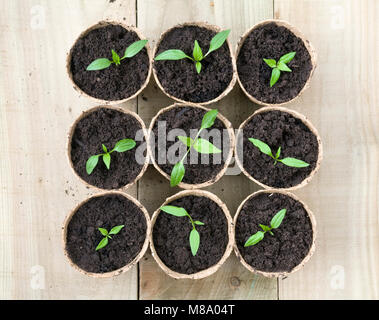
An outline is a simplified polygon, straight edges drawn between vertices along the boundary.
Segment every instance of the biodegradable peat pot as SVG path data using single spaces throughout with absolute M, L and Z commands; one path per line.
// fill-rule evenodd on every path
M 251 101 L 258 104 L 265 105 L 279 106 L 293 101 L 303 93 L 305 89 L 309 87 L 310 80 L 316 67 L 316 53 L 310 42 L 293 26 L 286 21 L 278 20 L 266 20 L 257 24 L 247 31 L 240 39 L 237 45 L 236 53 L 237 75 L 238 81 L 243 91 Z M 270 81 L 272 69 L 262 59 L 273 59 L 277 62 L 281 56 L 295 50 L 296 54 L 292 61 L 288 62 L 288 67 L 292 69 L 292 72 L 282 72 L 278 81 L 270 88 Z
M 201 126 L 203 116 L 210 110 L 202 106 L 188 103 L 183 104 L 177 103 L 160 110 L 152 120 L 149 129 L 149 139 L 148 148 L 149 156 L 154 166 L 166 179 L 170 180 L 170 176 L 173 168 L 179 157 L 176 152 L 174 160 L 170 159 L 170 148 L 175 148 L 174 145 L 182 147 L 185 152 L 186 146 L 180 142 L 177 137 L 179 135 L 194 137 L 197 133 Z M 192 148 L 186 157 L 184 162 L 185 174 L 182 181 L 177 186 L 186 189 L 193 189 L 202 188 L 213 184 L 223 176 L 231 160 L 235 143 L 234 131 L 230 122 L 224 117 L 219 112 L 212 128 L 203 131 L 204 135 L 208 132 L 210 137 L 209 141 L 213 143 L 216 147 L 222 150 L 222 153 L 206 155 L 200 154 Z M 180 134 L 171 134 L 176 132 L 171 129 L 178 129 L 185 130 Z M 220 132 L 219 139 L 216 136 L 212 137 L 212 129 L 215 134 Z M 191 158 L 197 159 L 197 163 L 190 164 Z M 160 129 L 165 120 L 166 122 L 166 128 Z M 203 138 L 208 140 L 207 135 Z
M 93 196 L 79 204 L 66 218 L 63 227 L 63 244 L 64 252 L 71 266 L 85 275 L 102 278 L 115 276 L 127 271 L 140 260 L 148 248 L 149 238 L 151 227 L 149 215 L 145 208 L 135 199 L 130 195 L 116 191 L 110 191 Z M 96 251 L 97 246 L 104 237 L 97 228 L 105 228 L 108 232 L 114 227 L 119 225 L 124 225 L 120 232 L 111 236 L 111 238 L 106 246 Z
M 150 238 L 150 247 L 154 258 L 158 264 L 167 275 L 177 279 L 200 279 L 208 276 L 217 271 L 226 260 L 230 254 L 233 246 L 232 237 L 232 219 L 226 205 L 216 196 L 208 191 L 198 190 L 184 190 L 166 199 L 162 206 L 171 205 L 184 208 L 191 215 L 194 220 L 199 220 L 205 224 L 196 226 L 196 230 L 200 233 L 200 245 L 196 255 L 192 255 L 189 242 L 189 237 L 192 227 L 188 217 L 176 217 L 157 209 L 152 216 L 152 226 Z
M 237 140 L 235 152 L 237 164 L 245 175 L 250 179 L 265 188 L 275 188 L 293 190 L 303 187 L 311 180 L 318 170 L 323 156 L 322 145 L 320 137 L 316 129 L 307 119 L 304 115 L 289 109 L 282 107 L 266 107 L 258 110 L 240 125 L 237 135 Z M 250 138 L 258 139 L 269 145 L 274 156 L 280 146 L 281 148 L 279 160 L 289 156 L 307 162 L 310 166 L 301 168 L 291 167 L 285 165 L 279 162 L 275 163 L 274 159 L 262 152 L 248 140 Z
M 292 194 L 286 191 L 273 190 L 261 190 L 254 193 L 247 197 L 240 205 L 234 218 L 234 249 L 237 256 L 241 262 L 249 271 L 260 274 L 267 277 L 283 277 L 302 268 L 313 254 L 315 249 L 316 229 L 316 222 L 313 214 L 305 204 Z M 266 232 L 263 239 L 259 242 L 252 246 L 244 247 L 245 242 L 254 234 L 258 231 L 262 231 L 259 224 L 270 226 L 270 221 L 275 214 L 284 208 L 287 210 L 282 222 L 277 229 L 272 229 L 273 235 Z
M 142 50 L 133 57 L 122 60 L 120 65 L 113 64 L 106 69 L 95 71 L 87 71 L 86 68 L 90 63 L 99 58 L 107 58 L 112 61 L 112 56 L 111 49 L 115 50 L 122 58 L 126 48 L 135 41 L 146 39 L 137 28 L 123 24 L 119 22 L 107 21 L 101 21 L 81 33 L 68 53 L 66 66 L 68 75 L 73 84 L 74 89 L 87 97 L 91 98 L 100 104 L 119 104 L 135 97 L 147 86 L 151 73 L 152 66 L 151 59 L 151 54 L 148 42 Z
M 218 101 L 227 95 L 232 89 L 236 81 L 236 69 L 235 60 L 232 48 L 228 39 L 218 50 L 211 52 L 208 57 L 201 61 L 202 65 L 202 71 L 198 74 L 195 68 L 195 64 L 187 58 L 186 59 L 171 61 L 153 61 L 153 72 L 156 82 L 162 91 L 169 97 L 180 102 L 199 103 L 205 105 Z M 210 40 L 219 32 L 222 31 L 219 27 L 202 22 L 194 22 L 190 23 L 185 23 L 174 26 L 162 34 L 153 52 L 153 58 L 162 52 L 171 49 L 179 49 L 185 52 L 188 56 L 192 57 L 194 41 L 198 41 L 204 55 L 208 52 Z
M 125 190 L 141 178 L 147 168 L 149 162 L 146 150 L 142 149 L 147 140 L 147 131 L 143 121 L 136 113 L 119 107 L 105 106 L 98 106 L 83 112 L 76 120 L 70 129 L 68 137 L 68 149 L 67 151 L 69 163 L 75 174 L 78 178 L 88 186 L 102 190 L 106 189 Z M 101 157 L 92 173 L 88 175 L 86 169 L 86 162 L 91 155 L 103 154 L 102 143 L 111 151 L 118 141 L 126 138 L 135 140 L 136 146 L 132 149 L 121 153 L 114 151 L 111 155 L 110 170 L 107 169 Z

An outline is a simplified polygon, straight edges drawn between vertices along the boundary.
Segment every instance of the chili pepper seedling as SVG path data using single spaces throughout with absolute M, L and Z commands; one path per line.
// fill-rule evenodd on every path
M 108 68 L 111 64 L 115 64 L 117 66 L 121 65 L 121 61 L 127 58 L 131 58 L 136 55 L 136 54 L 142 50 L 148 41 L 149 40 L 140 40 L 133 43 L 129 46 L 126 49 L 123 56 L 121 58 L 113 49 L 111 50 L 112 56 L 112 60 L 110 60 L 106 58 L 100 58 L 95 60 L 87 66 L 86 70 L 89 71 L 93 71 L 100 70 Z
M 297 52 L 290 52 L 280 57 L 280 58 L 278 62 L 277 62 L 273 59 L 263 59 L 267 65 L 271 67 L 272 71 L 270 81 L 270 87 L 272 87 L 278 80 L 280 78 L 281 72 L 292 72 L 292 71 L 287 65 L 294 57 L 296 53 Z
M 255 145 L 261 152 L 269 156 L 275 160 L 274 165 L 278 162 L 280 162 L 288 166 L 300 168 L 309 166 L 310 165 L 306 162 L 292 157 L 288 157 L 281 159 L 279 159 L 279 158 L 281 151 L 281 147 L 279 147 L 274 157 L 274 155 L 273 155 L 270 147 L 265 143 L 257 139 L 251 138 L 249 138 L 249 141 Z
M 221 153 L 222 151 L 216 147 L 211 143 L 203 138 L 199 138 L 200 133 L 205 129 L 209 128 L 213 125 L 218 113 L 218 110 L 214 109 L 207 112 L 203 117 L 201 127 L 194 139 L 188 137 L 182 136 L 178 136 L 178 139 L 188 147 L 187 151 L 179 162 L 176 163 L 173 168 L 171 173 L 170 182 L 171 187 L 178 185 L 182 180 L 185 174 L 185 168 L 183 162 L 185 158 L 193 147 L 197 152 L 206 154 L 210 154 Z
M 119 233 L 124 226 L 125 225 L 120 225 L 113 227 L 109 232 L 104 228 L 97 228 L 104 237 L 99 243 L 97 247 L 96 246 L 96 251 L 100 249 L 105 247 L 108 243 L 108 239 L 112 239 L 113 238 L 109 235 L 114 235 Z
M 136 143 L 133 139 L 123 139 L 119 141 L 118 141 L 115 146 L 111 151 L 108 151 L 108 150 L 104 144 L 102 144 L 102 146 L 104 153 L 96 155 L 91 156 L 87 161 L 86 164 L 86 171 L 88 175 L 90 175 L 98 164 L 99 157 L 102 157 L 103 161 L 109 171 L 110 167 L 111 159 L 111 153 L 115 151 L 120 153 L 123 152 L 127 151 L 135 147 Z
M 155 58 L 156 61 L 163 60 L 176 60 L 189 59 L 194 62 L 197 73 L 201 73 L 202 66 L 201 61 L 205 58 L 212 52 L 218 49 L 223 45 L 227 38 L 230 32 L 230 29 L 217 33 L 211 40 L 209 48 L 207 53 L 204 56 L 202 50 L 197 40 L 195 40 L 193 48 L 192 57 L 188 55 L 181 50 L 177 49 L 173 49 L 167 50 L 157 55 Z
M 200 244 L 200 235 L 198 231 L 196 229 L 196 225 L 203 225 L 205 224 L 201 222 L 196 220 L 194 221 L 192 218 L 184 208 L 173 206 L 167 205 L 169 206 L 162 206 L 160 209 L 165 212 L 174 216 L 181 217 L 187 216 L 189 218 L 190 222 L 192 225 L 192 229 L 190 233 L 189 240 L 191 251 L 193 256 L 195 256 L 199 248 Z
M 270 230 L 275 229 L 277 229 L 281 224 L 283 220 L 286 213 L 286 209 L 282 209 L 271 219 L 270 226 L 259 224 L 263 231 L 259 231 L 249 237 L 247 241 L 245 242 L 244 247 L 252 246 L 263 240 L 265 233 L 268 232 L 272 235 L 274 235 L 272 231 Z

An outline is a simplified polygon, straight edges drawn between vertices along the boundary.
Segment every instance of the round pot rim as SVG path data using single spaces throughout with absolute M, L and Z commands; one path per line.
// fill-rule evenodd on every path
M 145 82 L 141 85 L 140 89 L 130 96 L 122 99 L 116 100 L 106 100 L 99 98 L 94 97 L 89 94 L 85 92 L 74 82 L 72 74 L 70 65 L 72 56 L 72 52 L 74 47 L 78 40 L 87 34 L 91 31 L 108 25 L 118 25 L 122 27 L 128 31 L 132 31 L 136 33 L 138 37 L 142 40 L 147 39 L 141 32 L 137 27 L 125 24 L 121 22 L 112 20 L 104 19 L 92 25 L 80 33 L 80 34 L 76 39 L 67 54 L 66 61 L 66 72 L 68 77 L 71 82 L 74 89 L 79 92 L 81 96 L 84 96 L 99 104 L 103 104 L 107 105 L 112 104 L 120 104 L 132 99 L 136 97 L 145 89 L 149 82 L 152 72 L 152 65 L 153 59 L 148 41 L 145 46 L 147 52 L 148 58 L 149 67 L 147 76 Z
M 276 103 L 270 103 L 264 102 L 253 96 L 249 93 L 247 91 L 242 83 L 237 70 L 237 80 L 242 90 L 249 99 L 253 102 L 260 105 L 269 106 L 276 106 L 276 107 L 291 103 L 298 99 L 306 89 L 310 87 L 310 82 L 314 72 L 317 66 L 317 54 L 315 49 L 310 41 L 294 26 L 287 21 L 283 20 L 275 19 L 266 19 L 256 24 L 245 32 L 240 38 L 236 46 L 236 51 L 235 55 L 236 63 L 237 64 L 238 57 L 241 49 L 247 37 L 254 29 L 263 25 L 271 23 L 275 23 L 279 26 L 283 26 L 290 30 L 295 36 L 300 38 L 304 44 L 310 56 L 311 60 L 312 68 L 309 75 L 307 80 L 303 87 L 296 96 L 291 99 L 287 101 Z
M 180 182 L 177 186 L 184 189 L 192 190 L 209 186 L 217 182 L 225 173 L 232 159 L 233 153 L 235 146 L 235 138 L 234 131 L 230 122 L 223 115 L 218 112 L 217 117 L 224 125 L 229 135 L 229 152 L 224 164 L 224 166 L 218 173 L 215 177 L 207 181 L 197 184 L 193 184 L 182 182 Z M 157 114 L 152 118 L 148 131 L 148 137 L 149 139 L 147 149 L 148 151 L 148 155 L 157 171 L 165 177 L 170 182 L 170 175 L 163 171 L 156 162 L 151 149 L 151 141 L 152 131 L 155 123 L 159 116 L 164 113 L 172 109 L 179 107 L 189 107 L 201 109 L 207 111 L 212 110 L 201 105 L 190 103 L 179 103 L 175 102 L 175 103 L 159 110 Z
M 236 136 L 235 152 L 235 160 L 237 164 L 240 169 L 248 178 L 262 187 L 266 189 L 291 190 L 295 190 L 303 187 L 311 181 L 318 171 L 320 167 L 321 162 L 323 158 L 323 150 L 322 141 L 320 136 L 317 130 L 307 117 L 300 113 L 296 111 L 283 107 L 269 106 L 271 107 L 264 107 L 257 110 L 244 121 L 239 127 L 238 132 Z M 267 185 L 261 182 L 254 178 L 251 174 L 247 172 L 243 166 L 243 162 L 239 158 L 239 154 L 238 150 L 239 145 L 238 141 L 243 141 L 243 129 L 248 122 L 256 115 L 260 113 L 268 112 L 270 111 L 278 111 L 288 113 L 294 117 L 302 121 L 307 128 L 314 134 L 317 140 L 318 144 L 318 156 L 315 167 L 305 179 L 298 184 L 290 187 L 285 187 L 281 188 Z
M 152 54 L 152 72 L 156 83 L 163 93 L 170 98 L 178 102 L 183 103 L 191 103 L 196 104 L 207 105 L 218 101 L 225 97 L 233 88 L 237 80 L 237 72 L 236 61 L 233 49 L 230 43 L 229 39 L 225 39 L 229 49 L 229 53 L 231 58 L 233 71 L 232 78 L 229 84 L 222 93 L 218 96 L 211 100 L 206 101 L 202 102 L 197 102 L 187 101 L 174 96 L 167 92 L 162 85 L 158 77 L 154 64 L 156 54 L 159 46 L 163 38 L 172 30 L 177 28 L 181 28 L 187 26 L 195 26 L 202 27 L 208 29 L 212 31 L 218 32 L 222 31 L 221 27 L 201 21 L 196 22 L 186 22 L 174 25 L 174 26 L 161 33 L 159 39 L 154 47 Z
M 317 236 L 317 225 L 315 217 L 313 213 L 309 208 L 308 205 L 293 194 L 285 190 L 271 189 L 266 190 L 260 190 L 253 193 L 246 197 L 239 206 L 234 217 L 233 222 L 233 247 L 236 255 L 244 267 L 248 270 L 253 273 L 262 275 L 266 277 L 272 278 L 285 277 L 299 270 L 309 261 L 313 254 L 315 250 L 315 244 Z M 237 245 L 235 238 L 236 234 L 236 230 L 235 230 L 238 218 L 242 208 L 248 200 L 262 193 L 279 193 L 288 196 L 302 204 L 311 222 L 312 228 L 312 243 L 307 254 L 300 263 L 296 265 L 293 269 L 289 271 L 275 272 L 268 272 L 259 270 L 254 268 L 245 261 L 240 252 Z
M 149 245 L 149 235 L 151 232 L 151 222 L 149 214 L 145 207 L 134 197 L 126 193 L 119 191 L 108 191 L 99 193 L 91 196 L 82 201 L 74 207 L 66 217 L 63 224 L 62 229 L 62 245 L 64 253 L 69 263 L 74 269 L 87 276 L 98 278 L 107 278 L 122 274 L 126 272 L 132 268 L 144 255 Z M 109 195 L 120 195 L 133 202 L 142 212 L 145 218 L 146 222 L 146 231 L 145 240 L 141 250 L 140 251 L 133 260 L 126 265 L 118 269 L 111 271 L 103 273 L 88 272 L 81 268 L 75 263 L 72 260 L 69 255 L 66 247 L 67 235 L 67 227 L 72 218 L 76 213 L 78 209 L 92 199 L 99 197 L 106 196 Z
M 136 178 L 127 184 L 121 187 L 114 189 L 105 189 L 91 184 L 84 180 L 76 171 L 73 164 L 71 157 L 71 147 L 72 139 L 75 129 L 77 125 L 83 118 L 92 113 L 100 109 L 108 109 L 121 112 L 133 116 L 138 122 L 140 124 L 143 131 L 146 144 L 148 144 L 148 136 L 146 127 L 142 119 L 134 112 L 130 110 L 117 106 L 105 105 L 96 106 L 81 112 L 81 113 L 72 124 L 69 130 L 67 138 L 67 149 L 66 156 L 68 160 L 69 165 L 74 173 L 74 174 L 86 187 L 94 189 L 98 191 L 124 191 L 136 183 L 143 175 L 147 169 L 149 162 L 149 155 L 147 151 L 146 153 L 145 162 Z
M 214 194 L 208 191 L 202 190 L 183 190 L 167 198 L 157 210 L 153 214 L 151 219 L 150 246 L 151 251 L 153 257 L 159 266 L 167 275 L 176 279 L 191 279 L 195 280 L 204 278 L 209 276 L 216 272 L 224 263 L 230 255 L 233 250 L 233 244 L 234 240 L 233 235 L 233 221 L 229 211 L 225 203 L 219 198 Z M 171 269 L 165 265 L 156 252 L 153 240 L 153 231 L 156 220 L 161 210 L 159 208 L 175 200 L 184 197 L 192 195 L 203 197 L 206 197 L 210 199 L 215 202 L 222 210 L 227 221 L 228 229 L 228 243 L 226 247 L 225 251 L 221 259 L 215 264 L 208 268 L 195 273 L 189 274 L 185 274 L 177 272 Z

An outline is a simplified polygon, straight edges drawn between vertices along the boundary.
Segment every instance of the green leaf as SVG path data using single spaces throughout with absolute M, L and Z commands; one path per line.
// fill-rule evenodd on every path
M 200 221 L 194 221 L 194 224 L 199 225 L 204 225 L 204 223 Z
M 249 138 L 249 141 L 255 145 L 261 152 L 267 155 L 272 156 L 272 153 L 270 147 L 265 143 L 259 140 L 260 139 Z
M 102 158 L 103 158 L 103 161 L 109 171 L 110 167 L 111 157 L 109 153 L 105 153 L 107 154 L 104 154 Z
M 226 40 L 230 32 L 230 29 L 226 30 L 224 30 L 218 33 L 214 36 L 210 42 L 210 45 L 207 55 L 211 52 L 216 50 L 222 46 Z
M 294 57 L 296 54 L 296 52 L 290 52 L 284 55 L 279 59 L 278 63 L 281 62 L 285 63 L 286 64 L 290 62 Z
M 270 82 L 270 87 L 272 87 L 278 80 L 280 76 L 280 72 L 281 73 L 279 69 L 275 67 L 275 68 L 272 69 L 271 77 Z
M 122 58 L 122 59 L 126 58 L 130 58 L 134 56 L 142 50 L 145 46 L 148 41 L 149 40 L 140 40 L 133 43 L 126 48 L 124 55 Z
M 155 60 L 180 60 L 186 58 L 193 60 L 192 58 L 188 56 L 181 50 L 174 49 L 170 49 L 161 53 L 155 57 Z
M 103 143 L 102 146 L 103 151 L 107 153 L 108 151 L 105 145 Z
M 281 147 L 279 147 L 276 153 L 275 158 L 278 159 L 280 155 L 281 151 Z
M 206 140 L 201 138 L 198 138 L 193 145 L 193 148 L 198 152 L 204 154 L 212 154 L 221 153 L 222 151 L 215 146 L 213 144 Z
M 193 141 L 194 140 L 190 137 L 182 136 L 177 136 L 179 140 L 187 146 L 190 147 L 192 145 Z
M 114 227 L 110 230 L 109 234 L 118 234 L 124 226 L 125 225 L 119 225 Z
M 103 236 L 107 236 L 108 235 L 108 231 L 106 229 L 102 228 L 98 228 L 98 229 L 101 233 Z
M 203 55 L 201 47 L 199 45 L 197 40 L 195 40 L 194 45 L 193 52 L 193 56 L 195 60 L 199 62 L 200 61 L 203 59 Z
M 89 176 L 92 173 L 98 162 L 99 156 L 101 155 L 93 155 L 87 160 L 86 165 L 86 171 Z
M 112 56 L 113 62 L 117 65 L 121 64 L 120 63 L 120 58 L 118 54 L 112 49 Z
M 118 141 L 112 151 L 112 152 L 115 151 L 121 153 L 119 152 L 124 152 L 134 148 L 136 146 L 136 142 L 132 139 L 123 139 L 119 141 Z
M 201 72 L 202 65 L 201 62 L 196 62 L 195 64 L 196 70 L 198 74 Z
M 190 236 L 189 238 L 192 255 L 195 256 L 198 250 L 200 243 L 200 235 L 196 229 L 193 229 L 190 234 Z
M 262 229 L 262 230 L 266 232 L 269 231 L 270 231 L 271 228 L 265 225 L 259 224 L 259 225 Z
M 108 238 L 106 237 L 101 240 L 96 248 L 96 251 L 104 247 L 108 244 Z
M 213 109 L 209 111 L 203 116 L 201 127 L 201 129 L 206 129 L 212 127 L 217 116 L 218 112 L 218 110 L 217 109 Z
M 254 245 L 261 241 L 264 237 L 264 232 L 260 231 L 259 231 L 253 235 L 249 237 L 249 239 L 245 242 L 244 247 L 246 247 Z
M 187 211 L 183 208 L 174 206 L 166 205 L 168 206 L 162 206 L 160 209 L 165 212 L 172 215 L 179 217 L 185 216 L 189 216 L 188 215 Z
M 177 185 L 181 182 L 183 178 L 185 173 L 185 169 L 182 161 L 176 163 L 171 173 L 170 184 L 171 187 L 173 187 Z
M 286 165 L 291 167 L 295 167 L 300 168 L 309 166 L 309 164 L 301 160 L 295 158 L 289 157 L 278 160 L 279 161 Z
M 293 71 L 284 63 L 283 62 L 279 62 L 277 66 L 277 67 L 280 71 L 291 72 Z
M 272 68 L 276 67 L 276 61 L 273 59 L 267 59 L 263 58 L 264 62 L 269 66 Z
M 282 209 L 277 213 L 275 215 L 271 220 L 270 224 L 273 229 L 275 229 L 279 227 L 282 222 L 283 219 L 286 213 L 286 209 Z
M 86 70 L 89 71 L 101 70 L 109 67 L 112 63 L 113 62 L 106 58 L 100 58 L 95 60 L 91 63 L 91 64 L 87 66 Z

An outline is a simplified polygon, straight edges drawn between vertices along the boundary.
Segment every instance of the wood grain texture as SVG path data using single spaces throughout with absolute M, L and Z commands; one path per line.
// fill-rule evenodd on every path
M 163 273 L 149 254 L 140 263 L 140 299 L 277 299 L 277 281 L 254 275 L 245 270 L 233 253 L 225 264 L 213 275 L 201 280 L 174 280 Z M 224 29 L 231 28 L 230 40 L 234 49 L 240 35 L 254 24 L 261 20 L 272 17 L 273 9 L 271 1 L 170 1 L 138 1 L 137 16 L 138 27 L 142 29 L 147 37 L 156 43 L 162 32 L 179 23 L 191 21 L 205 21 L 219 26 Z M 222 198 L 233 216 L 241 201 L 249 194 L 258 189 L 256 185 L 250 182 L 241 175 L 234 176 L 228 175 L 223 177 L 216 184 L 204 189 L 210 191 Z M 151 167 L 139 184 L 139 199 L 147 208 L 149 212 L 155 211 L 164 201 L 166 197 L 179 191 L 179 188 L 170 188 L 167 180 Z M 237 84 L 230 94 L 219 102 L 206 106 L 210 108 L 216 108 L 236 127 L 258 107 L 250 102 L 243 94 Z M 160 109 L 174 102 L 165 96 L 152 80 L 151 83 L 138 100 L 138 112 L 147 125 Z
M 309 185 L 295 193 L 308 204 L 315 214 L 318 226 L 318 236 L 315 254 L 307 265 L 301 271 L 279 282 L 279 299 L 379 299 L 379 235 L 378 212 L 379 115 L 378 74 L 379 60 L 377 53 L 379 44 L 378 29 L 379 2 L 375 1 L 307 1 L 275 0 L 275 18 L 288 20 L 302 31 L 314 45 L 318 53 L 318 65 L 311 86 L 297 102 L 288 106 L 306 115 L 318 129 L 324 144 L 324 159 L 318 174 Z

